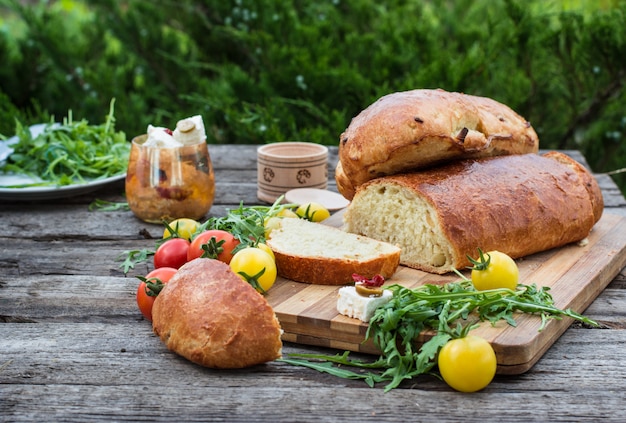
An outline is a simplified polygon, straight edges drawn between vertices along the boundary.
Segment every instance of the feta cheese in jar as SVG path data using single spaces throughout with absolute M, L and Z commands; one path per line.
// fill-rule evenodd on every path
M 178 133 L 170 131 L 166 128 L 161 128 L 150 125 L 146 134 L 133 138 L 126 179 L 126 196 L 130 208 L 139 219 L 153 223 L 159 223 L 185 217 L 197 220 L 206 215 L 213 203 L 215 191 L 214 173 L 209 153 L 201 116 L 181 120 L 177 126 Z

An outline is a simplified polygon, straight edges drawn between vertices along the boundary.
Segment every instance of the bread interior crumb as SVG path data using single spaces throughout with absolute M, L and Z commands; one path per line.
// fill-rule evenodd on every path
M 413 267 L 417 264 L 438 268 L 449 266 L 453 263 L 453 254 L 451 246 L 442 232 L 437 213 L 425 199 L 419 197 L 406 188 L 392 184 L 382 185 L 373 184 L 360 191 L 356 200 L 350 205 L 345 217 L 346 221 L 346 229 L 350 232 L 359 234 L 400 246 L 402 250 L 400 262 L 405 265 Z

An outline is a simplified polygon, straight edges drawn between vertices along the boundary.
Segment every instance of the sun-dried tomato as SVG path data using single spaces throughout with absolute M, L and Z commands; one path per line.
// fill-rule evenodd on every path
M 352 277 L 354 281 L 368 287 L 380 287 L 384 284 L 385 280 L 383 276 L 379 274 L 374 275 L 372 279 L 369 279 L 361 275 L 354 273 Z

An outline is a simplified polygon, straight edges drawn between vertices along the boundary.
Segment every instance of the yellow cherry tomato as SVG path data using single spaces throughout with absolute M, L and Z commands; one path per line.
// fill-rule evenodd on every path
M 313 222 L 320 222 L 331 216 L 330 213 L 323 205 L 315 202 L 310 202 L 301 205 L 297 208 L 296 213 L 299 217 L 309 220 Z
M 474 266 L 471 273 L 471 279 L 475 289 L 480 291 L 493 289 L 506 288 L 513 290 L 517 288 L 519 277 L 519 270 L 517 265 L 513 259 L 508 255 L 498 251 L 492 251 L 485 254 L 480 251 L 480 259 L 474 261 Z
M 274 216 L 267 218 L 266 217 L 264 221 L 265 233 L 265 237 L 268 238 L 270 237 L 271 231 L 280 227 L 280 222 L 282 218 L 300 218 L 295 212 L 288 208 L 284 208 Z
M 467 335 L 466 337 L 454 339 L 448 342 L 441 348 L 438 358 L 438 363 L 439 371 L 445 382 L 454 389 L 461 392 L 473 392 L 478 391 L 486 387 L 492 380 L 495 375 L 497 366 L 497 361 L 495 353 L 489 342 L 480 336 Z
M 279 213 L 278 212 L 276 216 L 284 218 L 298 218 L 299 216 L 292 210 L 288 208 L 283 208 Z
M 274 285 L 277 275 L 277 268 L 274 260 L 269 253 L 260 248 L 252 247 L 248 247 L 238 251 L 232 258 L 230 264 L 232 271 L 239 275 L 244 280 L 251 284 L 258 292 L 265 293 Z
M 275 262 L 275 256 L 273 251 L 267 244 L 263 243 L 258 243 L 256 247 L 268 253 L 272 258 Z
M 179 218 L 167 224 L 172 230 L 178 234 L 178 237 L 186 239 L 190 241 L 193 234 L 196 232 L 200 225 L 200 223 L 192 219 L 186 218 Z M 168 238 L 172 235 L 172 232 L 166 227 L 163 234 L 163 239 Z
M 281 224 L 281 217 L 277 217 L 273 216 L 275 217 L 266 218 L 264 222 L 265 236 L 266 240 L 267 239 L 271 237 L 271 232 L 275 229 L 279 228 Z

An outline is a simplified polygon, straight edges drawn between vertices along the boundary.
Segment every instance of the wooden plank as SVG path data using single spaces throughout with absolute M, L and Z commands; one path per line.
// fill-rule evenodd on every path
M 619 345 L 626 340 L 624 331 L 590 330 L 569 330 L 531 372 L 522 378 L 499 376 L 482 392 L 469 395 L 459 394 L 446 387 L 445 382 L 428 375 L 423 375 L 384 395 L 380 390 L 368 390 L 362 381 L 343 379 L 279 362 L 272 362 L 249 369 L 233 370 L 215 370 L 202 368 L 168 351 L 152 333 L 146 321 L 111 324 L 42 323 L 4 325 L 3 330 L 2 357 L 0 361 L 0 421 L 220 421 L 277 422 L 285 421 L 320 422 L 383 422 L 416 421 L 435 416 L 437 421 L 483 422 L 497 419 L 507 421 L 626 421 L 623 392 L 626 388 L 626 365 Z M 284 354 L 315 352 L 310 346 L 303 350 L 290 344 L 285 346 Z M 593 345 L 607 353 L 590 356 L 589 345 Z
M 585 245 L 574 244 L 537 254 L 518 260 L 522 283 L 549 287 L 557 307 L 583 312 L 626 264 L 626 217 L 605 213 L 601 220 L 596 224 Z M 274 288 L 268 293 L 268 299 L 283 327 L 285 340 L 293 342 L 373 354 L 380 353 L 372 342 L 363 343 L 368 324 L 340 315 L 336 309 L 336 298 L 339 287 L 312 285 L 279 278 Z M 498 355 L 498 374 L 520 374 L 530 369 L 571 324 L 571 319 L 553 320 L 539 333 L 540 319 L 535 316 L 521 314 L 516 317 L 517 327 L 501 322 L 494 327 L 487 322 L 482 323 L 473 333 L 487 338 Z M 427 283 L 439 283 L 457 280 L 457 275 L 435 275 L 401 266 L 394 276 L 388 280 L 387 284 L 395 283 L 412 288 Z M 330 223 L 338 227 L 339 218 L 334 216 Z M 426 338 L 417 341 L 422 343 Z

